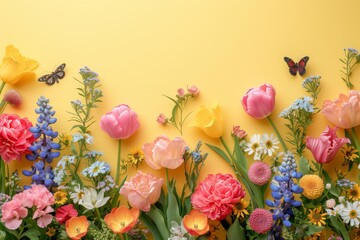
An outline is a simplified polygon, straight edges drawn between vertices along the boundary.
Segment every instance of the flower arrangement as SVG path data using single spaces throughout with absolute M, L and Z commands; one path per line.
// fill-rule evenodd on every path
M 323 166 L 332 162 L 337 154 L 342 154 L 347 171 L 358 171 L 360 164 L 359 152 L 360 148 L 355 129 L 360 123 L 360 95 L 350 80 L 352 72 L 359 62 L 360 56 L 355 49 L 345 49 L 345 57 L 340 59 L 343 64 L 343 79 L 349 89 L 349 94 L 340 94 L 338 99 L 325 101 L 320 108 L 317 101 L 320 93 L 320 76 L 307 77 L 302 84 L 306 95 L 297 99 L 276 118 L 282 121 L 287 130 L 284 134 L 278 130 L 273 112 L 276 102 L 276 89 L 268 83 L 250 89 L 243 95 L 241 103 L 245 112 L 256 121 L 266 118 L 273 131 L 268 133 L 258 133 L 250 136 L 237 124 L 231 130 L 232 148 L 226 140 L 224 118 L 220 105 L 216 103 L 209 107 L 201 106 L 194 112 L 188 110 L 187 102 L 200 94 L 199 87 L 179 88 L 175 97 L 164 96 L 174 104 L 170 117 L 160 114 L 157 119 L 158 124 L 174 126 L 180 135 L 172 139 L 163 134 L 125 155 L 122 151 L 122 143 L 142 129 L 137 113 L 126 104 L 120 104 L 98 119 L 94 119 L 94 112 L 104 99 L 98 74 L 87 67 L 80 68 L 77 91 L 79 98 L 71 101 L 68 116 L 73 125 L 68 133 L 58 134 L 53 124 L 58 121 L 55 110 L 51 105 L 52 100 L 40 95 L 35 112 L 38 116 L 34 125 L 29 119 L 5 112 L 7 104 L 18 106 L 21 102 L 21 96 L 13 89 L 4 94 L 0 107 L 0 239 L 154 239 L 158 240 L 213 239 L 360 239 L 360 202 L 359 171 L 356 180 L 347 178 L 347 174 L 341 171 L 327 172 Z M 36 61 L 22 56 L 14 46 L 8 46 L 0 68 L 1 93 L 5 85 L 35 78 Z M 116 167 L 113 171 L 101 152 L 92 149 L 94 138 L 90 133 L 98 127 L 118 143 Z M 210 174 L 202 177 L 201 172 L 208 155 L 218 155 L 234 172 Z M 203 139 L 191 150 L 182 134 L 185 126 L 197 128 L 204 132 L 209 139 Z M 317 114 L 323 114 L 330 123 L 318 137 L 309 136 L 308 130 Z M 20 160 L 23 156 L 32 163 L 31 169 L 10 173 L 8 169 L 13 160 Z M 183 168 L 184 183 L 181 187 L 172 175 L 173 170 Z M 165 176 L 140 169 L 143 163 L 155 171 L 163 171 Z M 21 186 L 20 174 L 30 178 L 31 185 Z M 132 166 L 138 171 L 130 176 L 127 170 Z M 344 137 L 337 136 L 343 129 Z

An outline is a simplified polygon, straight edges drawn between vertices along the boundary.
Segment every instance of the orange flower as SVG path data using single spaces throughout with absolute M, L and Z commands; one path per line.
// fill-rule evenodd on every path
M 79 240 L 86 235 L 88 231 L 89 223 L 86 217 L 85 216 L 81 216 L 79 217 L 73 217 L 67 221 L 66 222 L 66 231 L 69 237 L 73 240 Z
M 209 231 L 209 227 L 208 220 L 206 214 L 204 214 L 197 210 L 191 210 L 189 214 L 184 216 L 183 221 L 184 228 L 187 230 L 190 235 L 195 236 L 199 236 L 204 234 L 208 232 Z
M 124 206 L 120 206 L 119 208 L 114 208 L 110 213 L 105 216 L 104 220 L 105 222 L 112 231 L 117 234 L 125 233 L 129 231 L 133 228 L 137 221 L 138 220 L 140 211 L 136 208 L 128 209 L 128 208 Z

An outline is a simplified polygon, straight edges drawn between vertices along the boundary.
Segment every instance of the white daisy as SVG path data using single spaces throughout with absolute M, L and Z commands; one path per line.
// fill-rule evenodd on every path
M 260 160 L 261 156 L 261 152 L 263 151 L 261 144 L 261 138 L 260 134 L 255 134 L 251 136 L 250 140 L 251 141 L 246 144 L 246 147 L 244 151 L 248 153 L 248 155 L 250 155 L 254 153 L 256 159 L 254 160 Z
M 346 207 L 344 207 L 340 213 L 340 215 L 343 220 L 346 224 L 349 224 L 350 222 L 350 226 L 354 226 L 357 228 L 359 228 L 360 222 L 360 202 L 358 201 L 356 201 L 352 203 L 350 202 L 346 202 Z
M 272 134 L 269 135 L 266 133 L 261 136 L 261 146 L 263 149 L 264 154 L 268 155 L 271 157 L 275 151 L 277 151 L 279 148 L 279 146 L 277 146 L 279 143 L 278 139 Z
M 75 186 L 73 190 L 75 191 L 70 194 L 70 198 L 72 199 L 74 203 L 82 204 L 83 200 L 83 197 L 85 193 L 83 189 L 80 188 L 80 185 L 76 185 L 78 186 Z

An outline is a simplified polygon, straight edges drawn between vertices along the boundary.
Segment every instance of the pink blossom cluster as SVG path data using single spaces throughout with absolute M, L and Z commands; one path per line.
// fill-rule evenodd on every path
M 53 194 L 43 185 L 37 185 L 33 184 L 29 189 L 15 195 L 14 195 L 13 199 L 3 204 L 2 209 L 2 215 L 1 222 L 5 223 L 6 228 L 13 230 L 19 228 L 22 223 L 23 219 L 29 215 L 29 211 L 34 211 L 33 214 L 32 219 L 37 219 L 37 225 L 42 228 L 46 227 L 46 226 L 52 222 L 53 216 L 50 214 L 55 210 L 51 207 L 55 202 Z

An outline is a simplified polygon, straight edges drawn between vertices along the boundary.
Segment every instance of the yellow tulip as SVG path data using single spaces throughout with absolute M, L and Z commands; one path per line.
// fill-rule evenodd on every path
M 25 57 L 20 54 L 19 50 L 12 45 L 6 46 L 5 55 L 0 66 L 0 79 L 5 83 L 11 84 L 15 84 L 20 81 L 29 81 L 33 80 L 37 75 L 32 71 L 37 68 L 38 62 L 34 60 Z
M 222 136 L 223 135 L 224 127 L 223 118 L 221 109 L 218 104 L 219 103 L 215 103 L 209 108 L 207 108 L 203 106 L 201 106 L 199 110 L 196 112 L 195 119 L 190 125 L 191 126 L 197 127 L 204 131 L 209 137 L 218 138 Z

